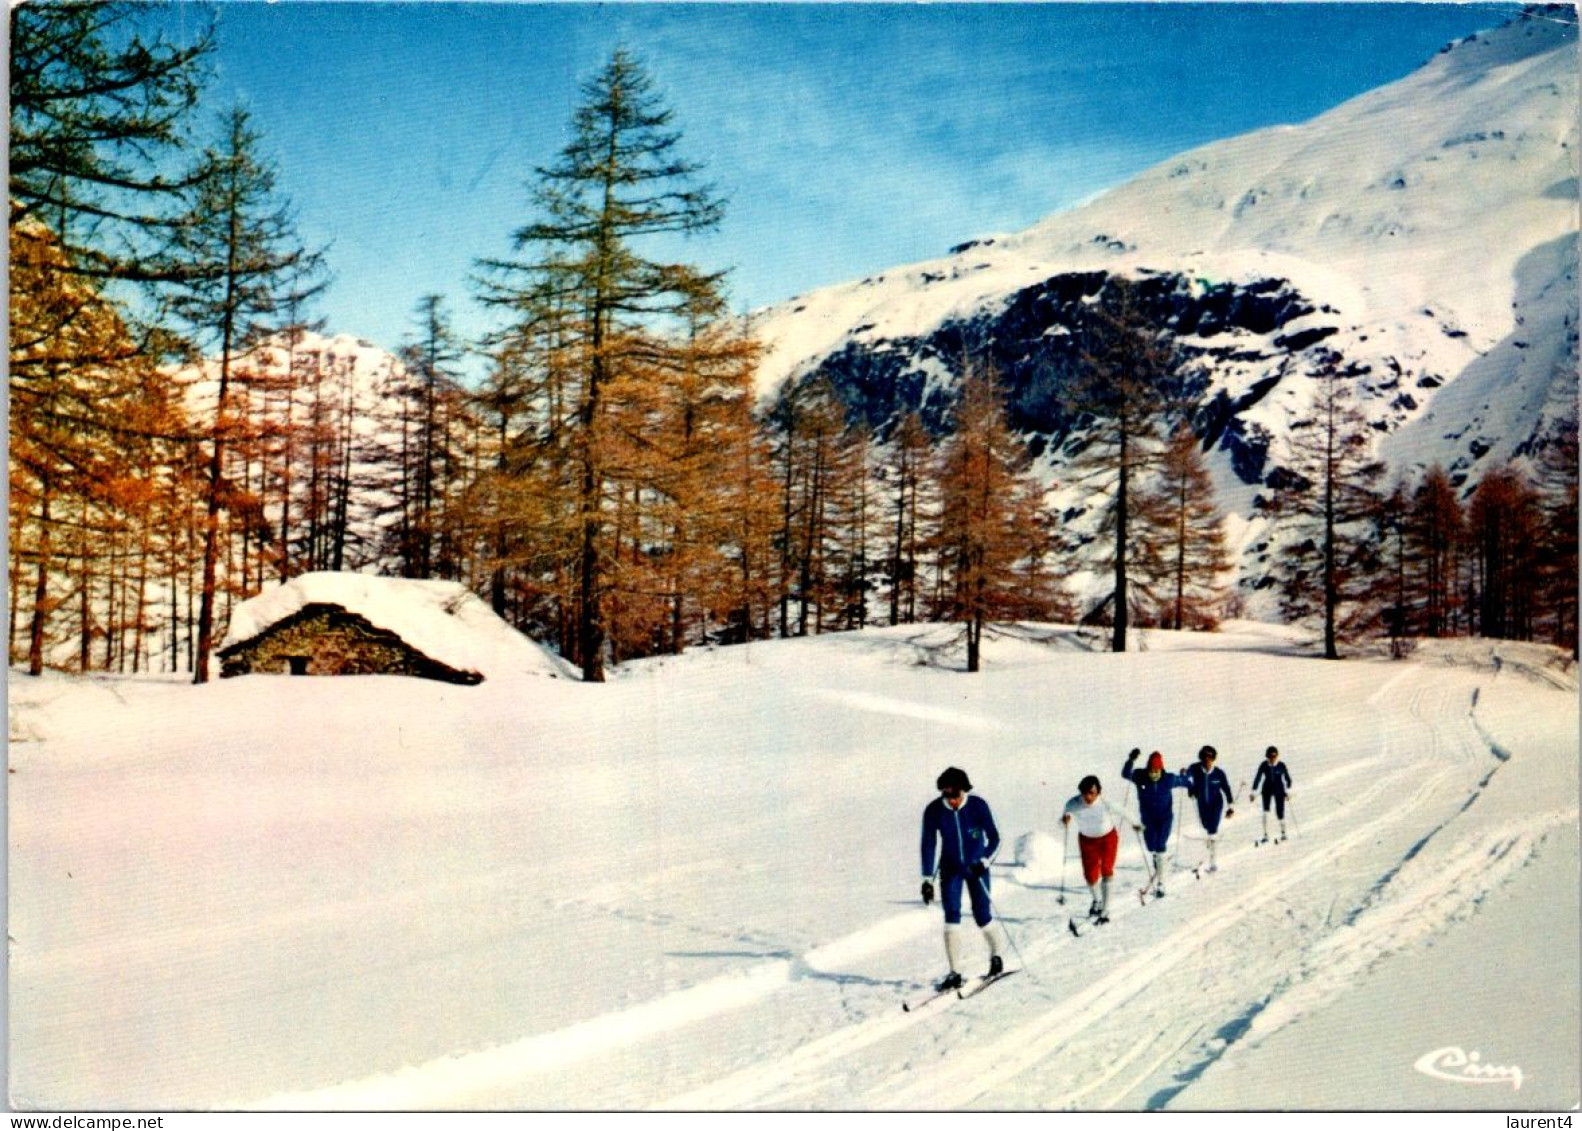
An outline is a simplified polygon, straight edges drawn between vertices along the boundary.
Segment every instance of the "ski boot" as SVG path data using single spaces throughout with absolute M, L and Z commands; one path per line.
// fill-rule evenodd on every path
M 934 985 L 936 992 L 943 993 L 961 989 L 965 983 L 959 972 L 951 971 L 944 979 Z
M 1001 955 L 992 955 L 990 959 L 989 969 L 985 977 L 990 978 L 998 977 L 1004 973 L 1004 965 Z

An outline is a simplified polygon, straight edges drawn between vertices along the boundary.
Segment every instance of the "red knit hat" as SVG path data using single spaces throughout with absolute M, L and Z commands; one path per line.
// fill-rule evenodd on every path
M 1146 768 L 1150 771 L 1157 769 L 1162 771 L 1165 767 L 1164 758 L 1160 752 L 1156 751 L 1150 754 Z

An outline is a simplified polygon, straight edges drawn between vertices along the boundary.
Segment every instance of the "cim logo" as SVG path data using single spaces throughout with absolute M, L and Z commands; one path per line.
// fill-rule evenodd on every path
M 1482 1064 L 1479 1051 L 1466 1052 L 1456 1046 L 1449 1046 L 1426 1053 L 1414 1063 L 1414 1068 L 1421 1073 L 1436 1079 L 1465 1084 L 1508 1084 L 1515 1090 L 1520 1090 L 1523 1074 L 1519 1067 Z

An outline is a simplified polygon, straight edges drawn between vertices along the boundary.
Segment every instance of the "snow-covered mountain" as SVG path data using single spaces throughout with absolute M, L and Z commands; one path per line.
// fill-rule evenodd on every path
M 269 335 L 233 358 L 228 413 L 247 421 L 259 437 L 245 465 L 233 466 L 229 473 L 258 495 L 265 516 L 277 527 L 284 522 L 280 499 L 289 490 L 294 516 L 335 511 L 334 526 L 344 526 L 341 567 L 366 568 L 379 562 L 391 502 L 381 484 L 379 461 L 391 446 L 391 395 L 406 373 L 399 357 L 359 336 L 300 330 Z M 212 419 L 219 383 L 219 361 L 211 359 L 176 376 L 185 383 L 188 409 L 200 420 Z M 337 564 L 326 548 L 330 534 L 320 533 L 318 546 L 294 546 L 297 560 L 329 567 Z
M 926 421 L 947 412 L 964 345 L 991 357 L 1008 385 L 1012 420 L 1051 461 L 1063 431 L 1055 395 L 1072 362 L 1071 328 L 1111 275 L 1139 279 L 1149 312 L 1209 369 L 1197 422 L 1214 452 L 1228 510 L 1245 515 L 1257 486 L 1281 460 L 1282 437 L 1309 408 L 1317 353 L 1333 350 L 1356 379 L 1383 455 L 1403 473 L 1439 461 L 1463 484 L 1493 463 L 1524 455 L 1555 413 L 1577 396 L 1578 58 L 1575 10 L 1533 7 L 1504 27 L 1455 43 L 1407 78 L 1360 96 L 1305 124 L 1269 128 L 1185 152 L 1077 209 L 1054 215 L 1020 234 L 965 242 L 943 258 L 813 292 L 758 313 L 756 329 L 768 348 L 758 387 L 769 398 L 789 384 L 824 375 L 881 430 L 900 404 L 922 405 Z

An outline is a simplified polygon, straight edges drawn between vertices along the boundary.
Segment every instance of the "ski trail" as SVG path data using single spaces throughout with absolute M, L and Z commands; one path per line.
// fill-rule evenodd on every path
M 1323 937 L 1310 949 L 1297 970 L 1273 993 L 1271 1003 L 1254 1018 L 1246 1037 L 1255 1044 L 1336 996 L 1375 963 L 1416 943 L 1465 914 L 1525 865 L 1550 831 L 1576 823 L 1580 811 L 1572 809 L 1533 816 L 1514 831 L 1488 832 L 1457 848 L 1448 859 L 1426 861 L 1420 856 L 1402 867 L 1390 885 L 1390 895 L 1346 925 Z
M 636 1044 L 666 1032 L 758 1001 L 791 981 L 792 961 L 777 960 L 708 981 L 628 1010 L 599 1016 L 565 1028 L 474 1053 L 444 1057 L 389 1073 L 311 1091 L 278 1095 L 248 1106 L 249 1110 L 322 1111 L 427 1110 L 466 1107 L 470 1097 L 511 1085 L 523 1079 L 557 1071 L 589 1057 Z
M 1091 1093 L 1108 1084 L 1143 1055 L 1162 1045 L 1164 1049 L 1145 1068 L 1135 1074 L 1134 1081 L 1144 1080 L 1160 1067 L 1164 1062 L 1189 1044 L 1209 1023 L 1189 1018 L 1173 1028 L 1162 1030 L 1154 1039 L 1138 1043 L 1126 1054 L 1114 1060 L 1105 1071 L 1076 1090 L 1062 1095 L 1047 1106 L 1054 1110 L 1072 1110 Z M 1112 1095 L 1096 1110 L 1111 1110 L 1135 1087 L 1135 1083 L 1131 1086 Z
M 769 1102 L 788 1089 L 795 1089 L 805 1080 L 821 1076 L 828 1067 L 843 1060 L 853 1053 L 899 1033 L 929 1018 L 934 1010 L 926 1009 L 910 1012 L 895 1011 L 843 1027 L 805 1044 L 768 1066 L 755 1066 L 686 1094 L 665 1100 L 649 1110 L 662 1111 L 736 1110 Z
M 757 1004 L 810 972 L 839 970 L 914 937 L 935 924 L 932 915 L 911 912 L 889 917 L 869 927 L 813 949 L 796 959 L 776 959 L 720 976 L 628 1009 L 591 1018 L 567 1027 L 476 1052 L 445 1056 L 417 1065 L 319 1089 L 273 1096 L 252 1106 L 262 1110 L 409 1110 L 463 1106 L 527 1078 L 561 1070 L 571 1064 L 625 1048 L 727 1012 Z
M 659 1103 L 656 1108 L 674 1110 L 735 1110 L 771 1103 L 781 1103 L 822 1083 L 829 1070 L 855 1053 L 897 1035 L 931 1016 L 926 1012 L 886 1014 L 851 1024 L 810 1042 L 770 1064 L 750 1066 L 709 1085 Z M 1040 941 L 1023 940 L 1023 948 L 1029 967 L 1059 947 L 1072 944 L 1062 926 Z M 1362 803 L 1385 794 L 1396 786 L 1396 777 L 1376 777 L 1357 799 Z M 1419 788 L 1401 812 L 1436 788 L 1441 776 L 1418 779 Z M 879 1089 L 856 1106 L 874 1108 L 892 1107 Z M 1306 871 L 1329 864 L 1329 853 L 1320 849 L 1309 858 Z M 1182 946 L 1172 937 L 1155 950 L 1178 952 Z M 1134 972 L 1118 984 L 1140 986 L 1147 979 L 1138 979 Z M 926 1095 L 915 1106 L 931 1108 L 937 1100 L 937 1095 Z M 1254 850 L 1250 846 L 1225 856 L 1227 863 Z M 1317 829 L 1338 818 L 1332 813 L 1314 824 Z M 1363 836 L 1373 830 L 1371 823 L 1353 836 Z M 1221 908 L 1213 913 L 1216 919 L 1225 912 Z M 1394 811 L 1382 820 L 1396 820 Z M 910 1070 L 901 1072 L 901 1080 L 910 1076 Z M 1397 773 L 1403 779 L 1409 776 L 1404 770 Z
M 942 1070 L 920 1081 L 909 1071 L 881 1083 L 854 1104 L 860 1108 L 891 1109 L 930 1108 L 941 1095 L 950 1096 L 952 1106 L 963 1106 L 1053 1056 L 1066 1044 L 1146 990 L 1163 973 L 1198 955 L 1205 945 L 1310 876 L 1331 865 L 1335 856 L 1376 836 L 1380 829 L 1392 826 L 1429 797 L 1453 770 L 1418 777 L 1418 788 L 1383 815 L 1326 844 L 1213 910 L 1182 925 L 1157 943 L 1119 964 L 1079 993 L 992 1042 L 951 1057 Z

